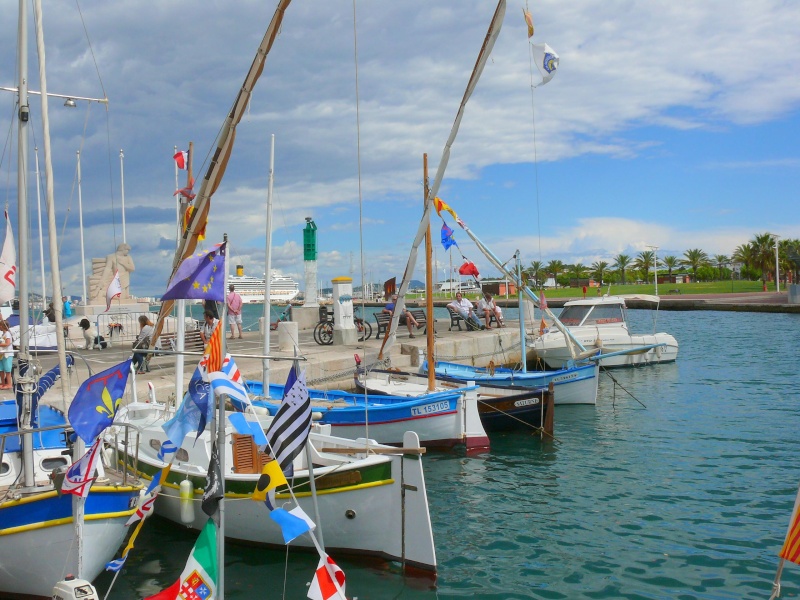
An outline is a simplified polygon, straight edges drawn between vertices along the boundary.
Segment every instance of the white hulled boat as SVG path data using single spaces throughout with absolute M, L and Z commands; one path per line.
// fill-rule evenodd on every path
M 629 299 L 652 303 L 657 307 L 660 298 L 650 295 L 631 295 L 627 296 L 608 296 L 580 299 L 566 302 L 558 319 L 586 349 L 601 349 L 597 361 L 604 367 L 624 367 L 676 361 L 678 352 L 678 341 L 669 333 L 633 334 L 629 330 L 625 300 Z M 551 331 L 545 333 L 533 341 L 532 347 L 538 357 L 550 368 L 561 368 L 573 358 L 564 335 L 561 331 Z

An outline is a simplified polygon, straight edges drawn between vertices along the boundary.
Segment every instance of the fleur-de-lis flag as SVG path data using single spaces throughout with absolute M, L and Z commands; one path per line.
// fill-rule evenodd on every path
M 101 431 L 112 424 L 123 397 L 131 367 L 132 358 L 123 363 L 97 374 L 84 381 L 78 390 L 68 412 L 69 420 L 77 435 L 90 445 Z

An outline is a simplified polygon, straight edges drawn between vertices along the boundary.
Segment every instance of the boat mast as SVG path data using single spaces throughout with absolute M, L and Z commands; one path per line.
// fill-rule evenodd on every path
M 19 243 L 18 264 L 22 266 L 19 273 L 20 355 L 18 359 L 28 361 L 29 321 L 28 282 L 25 268 L 28 263 L 28 222 L 27 199 L 27 146 L 29 121 L 30 115 L 28 101 L 27 27 L 27 12 L 25 0 L 19 0 L 18 59 L 18 71 L 19 75 L 18 92 L 19 111 L 18 116 L 18 166 L 17 175 L 18 197 L 18 237 Z M 25 487 L 34 486 L 33 449 L 33 442 L 31 433 L 26 433 L 23 437 L 23 479 Z M 30 428 L 32 419 L 30 389 L 23 389 L 20 429 Z
M 270 330 L 271 314 L 271 255 L 272 233 L 272 204 L 274 173 L 274 157 L 275 135 L 271 134 L 271 141 L 269 176 L 267 203 L 266 224 L 265 275 L 264 318 L 264 327 L 263 350 L 265 356 L 269 355 L 271 338 Z M 270 362 L 268 358 L 264 358 L 262 362 L 262 389 L 265 397 L 269 397 L 270 373 Z
M 526 312 L 524 302 L 524 295 L 521 284 L 517 286 L 518 294 L 519 318 L 521 357 L 521 372 L 526 374 L 527 370 L 526 332 L 525 321 Z M 515 254 L 518 281 L 522 283 L 522 276 L 520 252 L 518 248 Z
M 434 344 L 435 322 L 433 300 L 432 265 L 432 246 L 430 220 L 430 214 L 428 214 L 428 218 L 426 240 L 426 292 L 427 324 L 426 331 L 428 370 L 428 391 L 431 392 L 435 391 L 435 367 Z M 424 184 L 424 194 L 423 207 L 428 196 L 429 190 L 427 152 L 423 156 Z

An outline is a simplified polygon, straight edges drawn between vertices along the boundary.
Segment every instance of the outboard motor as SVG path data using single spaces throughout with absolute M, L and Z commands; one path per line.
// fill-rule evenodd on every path
M 99 597 L 95 589 L 90 582 L 82 579 L 78 579 L 71 575 L 67 575 L 67 577 L 53 588 L 52 597 L 53 600 L 99 600 Z

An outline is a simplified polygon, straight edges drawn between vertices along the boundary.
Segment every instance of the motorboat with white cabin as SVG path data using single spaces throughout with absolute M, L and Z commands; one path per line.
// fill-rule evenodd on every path
M 660 300 L 657 295 L 634 295 L 604 296 L 567 301 L 558 319 L 586 349 L 585 351 L 568 342 L 567 337 L 560 330 L 550 329 L 532 341 L 532 348 L 538 358 L 550 368 L 562 368 L 581 354 L 592 354 L 601 365 L 608 368 L 672 362 L 676 360 L 678 353 L 678 341 L 668 333 L 635 334 L 629 330 L 626 300 L 634 300 L 651 304 L 657 309 Z

